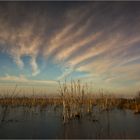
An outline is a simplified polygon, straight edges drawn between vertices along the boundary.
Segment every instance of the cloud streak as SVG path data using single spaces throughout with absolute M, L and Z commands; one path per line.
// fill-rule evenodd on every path
M 46 80 L 32 80 L 28 79 L 25 75 L 22 75 L 22 74 L 18 76 L 15 76 L 7 74 L 5 76 L 1 77 L 0 78 L 1 83 L 2 82 L 6 81 L 7 82 L 16 82 L 18 85 L 18 83 L 22 83 L 37 84 L 47 84 L 45 85 L 49 84 L 49 85 L 53 84 L 57 84 L 57 82 L 56 81 Z

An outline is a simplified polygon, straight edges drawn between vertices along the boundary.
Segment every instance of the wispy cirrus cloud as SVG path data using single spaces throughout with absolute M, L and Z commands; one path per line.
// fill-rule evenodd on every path
M 34 31 L 27 31 L 30 30 L 34 30 L 32 29 L 27 29 L 29 28 L 25 29 L 23 28 L 18 32 L 20 33 L 15 33 L 13 34 L 11 33 L 10 32 L 11 36 L 15 36 L 13 38 L 9 38 L 7 37 L 5 41 L 9 45 L 7 46 L 11 46 L 6 49 L 6 52 L 10 54 L 16 63 L 20 68 L 23 68 L 24 64 L 21 58 L 22 56 L 27 55 L 31 57 L 31 59 L 30 63 L 32 67 L 32 72 L 33 74 L 37 73 L 38 70 L 39 72 L 38 67 L 36 61 L 36 59 L 38 55 L 40 46 L 43 40 L 42 40 L 40 35 L 34 36 Z M 23 29 L 23 33 L 22 31 Z
M 50 80 L 33 80 L 29 79 L 24 75 L 22 75 L 22 74 L 18 76 L 6 74 L 5 76 L 0 77 L 0 81 L 3 82 L 14 82 L 18 84 L 20 83 L 35 84 L 47 84 L 45 85 L 50 84 L 51 85 L 52 84 L 56 85 L 58 83 L 56 81 Z
M 5 16 L 1 17 L 0 24 L 0 36 L 1 50 L 10 54 L 10 55 L 18 66 L 22 69 L 24 67 L 24 63 L 21 58 L 23 56 L 27 55 L 31 57 L 31 61 L 30 62 L 32 69 L 32 74 L 35 75 L 40 72 L 39 71 L 38 65 L 36 61 L 36 60 L 38 56 L 41 44 L 43 43 L 43 39 L 42 37 L 44 28 L 42 18 L 39 18 L 39 17 L 38 13 L 35 17 L 34 15 L 31 19 L 25 19 L 25 21 L 18 26 L 19 25 L 13 25 L 12 20 L 8 21 L 11 17 L 12 16 L 8 15 L 8 19 L 5 19 Z M 18 17 L 18 13 L 17 15 L 13 15 L 13 19 L 17 20 L 15 19 Z M 38 21 L 36 21 L 36 19 L 38 16 Z M 39 29 L 37 29 L 37 26 L 39 26 Z
M 23 75 L 16 76 L 12 76 L 8 74 L 4 75 L 6 76 L 0 77 L 0 81 L 10 81 L 23 82 L 27 82 L 27 80 L 25 76 Z
M 92 42 L 95 41 L 100 34 L 101 33 L 96 33 L 86 38 L 81 39 L 80 41 L 76 42 L 68 47 L 65 48 L 55 55 L 56 59 L 56 60 L 60 60 L 61 62 L 61 60 L 69 58 L 71 55 L 77 51 L 79 51 L 80 48 L 81 50 L 83 46 L 84 48 L 87 44 Z
M 66 20 L 65 18 L 66 26 L 64 23 L 64 27 L 63 27 L 54 33 L 54 34 L 48 41 L 46 45 L 50 47 L 48 47 L 44 48 L 44 56 L 47 58 L 52 55 L 54 55 L 54 59 L 58 59 L 61 60 L 63 55 L 67 54 L 65 48 L 68 48 L 68 45 L 70 50 L 66 50 L 68 51 L 72 51 L 70 48 L 74 43 L 76 45 L 74 46 L 73 46 L 73 52 L 76 47 L 77 47 L 81 40 L 81 36 L 85 34 L 86 31 L 91 23 L 91 18 L 94 18 L 92 17 L 88 17 L 89 15 L 90 10 L 88 10 L 82 7 L 79 7 L 81 8 L 71 10 L 65 13 L 67 14 L 65 14 Z M 85 23 L 79 26 L 80 23 L 84 21 L 83 20 L 85 17 L 86 19 Z M 89 38 L 88 38 L 85 40 L 85 38 L 83 38 L 85 41 L 82 42 L 88 43 Z M 76 42 L 77 38 L 80 41 Z M 90 40 L 92 39 L 90 36 Z M 84 13 L 83 11 L 84 9 Z M 77 17 L 78 15 L 78 19 Z
M 54 74 L 59 74 L 53 79 L 60 80 L 72 75 L 73 73 L 84 72 L 91 78 L 95 78 L 94 83 L 106 83 L 107 86 L 114 84 L 115 85 L 119 85 L 120 81 L 126 82 L 127 85 L 130 85 L 129 80 L 135 83 L 139 80 L 138 71 L 134 70 L 139 68 L 140 38 L 140 29 L 138 24 L 140 20 L 138 3 L 132 6 L 128 3 L 123 4 L 120 2 L 113 3 L 111 2 L 103 4 L 99 2 L 88 2 L 84 3 L 82 2 L 74 4 L 73 2 L 68 4 L 62 2 L 62 5 L 58 5 L 50 2 L 46 2 L 46 6 L 43 2 L 39 6 L 35 5 L 28 6 L 26 3 L 21 6 L 18 2 L 12 7 L 8 5 L 5 9 L 0 7 L 0 51 L 9 54 L 15 63 L 22 69 L 24 69 L 26 64 L 23 60 L 24 55 L 30 57 L 29 63 L 32 70 L 32 76 L 36 76 L 42 73 L 40 66 L 43 63 L 39 62 L 43 59 L 44 67 L 44 72 L 48 70 L 47 66 L 49 67 L 48 63 L 52 63 L 52 65 L 59 65 L 61 68 L 54 70 L 53 67 L 50 71 Z

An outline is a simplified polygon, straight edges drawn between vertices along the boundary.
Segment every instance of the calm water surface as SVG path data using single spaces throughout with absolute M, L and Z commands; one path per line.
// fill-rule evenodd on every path
M 55 138 L 79 138 L 77 139 L 84 138 L 123 138 L 121 139 L 128 138 L 140 138 L 140 115 L 134 115 L 132 111 L 126 110 L 125 111 L 116 109 L 109 112 L 104 111 L 100 112 L 99 110 L 95 109 L 93 114 L 91 115 L 93 116 L 88 116 L 88 115 L 79 120 L 78 119 L 72 120 L 65 124 L 63 122 L 61 113 L 61 109 L 59 108 L 55 110 L 53 107 L 48 107 L 40 110 L 39 108 L 32 108 L 22 107 L 8 108 L 4 113 L 4 111 L 1 106 L 0 110 L 1 114 L 1 120 L 3 116 L 5 113 L 4 119 L 0 124 L 0 138 L 50 138 L 48 139 Z

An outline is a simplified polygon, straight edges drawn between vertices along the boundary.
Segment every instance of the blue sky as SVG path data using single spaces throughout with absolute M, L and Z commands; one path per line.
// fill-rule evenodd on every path
M 140 82 L 140 77 L 139 73 L 140 69 L 140 30 L 139 26 L 140 18 L 140 2 L 85 2 L 42 2 L 0 2 L 0 86 L 17 84 L 27 86 L 45 86 L 49 88 L 53 86 L 52 91 L 57 92 L 57 80 L 64 81 L 65 77 L 69 81 L 72 79 L 79 79 L 84 82 L 92 82 L 95 89 L 103 88 L 115 92 L 125 93 L 130 92 L 135 92 L 139 90 Z

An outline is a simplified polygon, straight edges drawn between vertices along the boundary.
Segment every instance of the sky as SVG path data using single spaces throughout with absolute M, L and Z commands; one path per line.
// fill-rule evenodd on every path
M 20 86 L 31 87 L 46 87 L 50 93 L 50 91 L 57 92 L 57 82 L 67 80 L 67 81 L 80 79 L 83 82 L 92 82 L 93 89 L 103 89 L 118 93 L 127 93 L 131 92 L 133 93 L 140 90 L 140 2 L 127 2 L 115 1 L 117 2 L 91 1 L 51 1 L 44 1 L 40 2 L 35 1 L 23 2 L 1 2 L 0 3 L 0 87 L 11 86 L 16 84 Z

